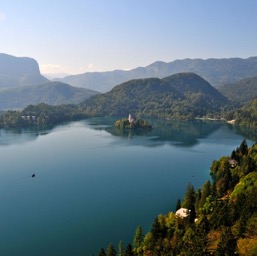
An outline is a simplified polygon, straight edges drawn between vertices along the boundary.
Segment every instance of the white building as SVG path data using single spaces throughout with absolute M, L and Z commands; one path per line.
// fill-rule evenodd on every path
M 131 116 L 133 115 L 129 114 L 128 119 L 129 123 L 131 123 L 135 121 L 135 119 Z
M 190 214 L 190 210 L 189 210 L 185 208 L 180 208 L 180 209 L 176 211 L 176 216 L 181 218 L 185 218 L 189 216 Z

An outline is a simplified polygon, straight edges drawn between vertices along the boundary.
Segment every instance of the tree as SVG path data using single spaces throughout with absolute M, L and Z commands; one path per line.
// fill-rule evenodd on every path
M 141 243 L 142 243 L 143 239 L 142 227 L 139 225 L 136 230 L 135 233 L 133 243 L 134 248 L 136 248 L 140 247 Z
M 186 193 L 184 199 L 182 206 L 187 209 L 190 210 L 194 207 L 195 203 L 195 190 L 193 186 L 189 183 L 187 187 Z
M 153 238 L 155 242 L 159 240 L 158 239 L 162 237 L 162 233 L 161 228 L 158 217 L 156 217 L 152 225 L 151 233 L 153 234 Z
M 133 256 L 134 255 L 133 252 L 132 245 L 130 244 L 128 244 L 126 248 L 124 256 Z
M 234 149 L 231 154 L 231 159 L 237 160 L 237 158 L 236 151 Z
M 204 208 L 203 207 L 206 201 L 207 197 L 211 195 L 211 184 L 209 180 L 204 184 L 204 185 L 201 192 L 201 197 L 198 203 L 198 209 Z
M 176 211 L 180 209 L 181 207 L 181 202 L 180 197 L 177 201 L 176 207 Z
M 102 247 L 98 255 L 99 256 L 106 256 L 106 255 L 105 251 Z
M 107 248 L 107 254 L 106 252 L 107 256 L 116 256 L 116 251 L 113 245 L 114 244 L 109 244 Z
M 121 240 L 118 245 L 118 249 L 119 253 L 118 255 L 121 256 L 123 256 L 123 244 Z
M 244 139 L 240 145 L 239 149 L 242 154 L 243 155 L 247 155 L 248 152 L 248 148 L 246 140 Z
M 233 235 L 230 228 L 228 227 L 226 227 L 222 233 L 216 250 L 215 256 L 231 256 L 236 254 L 237 252 L 237 241 Z
M 189 221 L 192 225 L 194 223 L 196 216 L 195 206 L 193 205 L 190 211 L 189 217 Z

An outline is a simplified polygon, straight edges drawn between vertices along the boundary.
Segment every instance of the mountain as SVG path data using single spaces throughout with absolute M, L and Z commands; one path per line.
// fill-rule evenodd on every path
M 21 86 L 16 88 L 4 89 L 0 89 L 0 109 L 20 109 L 25 107 L 31 104 L 35 104 L 44 103 L 52 105 L 69 104 L 77 104 L 94 95 L 99 93 L 94 91 L 83 88 L 79 88 L 70 86 L 70 85 L 59 82 L 49 82 L 44 84 L 39 85 Z
M 81 105 L 87 115 L 97 115 L 122 116 L 126 116 L 130 113 L 134 115 L 179 119 L 187 119 L 204 116 L 210 113 L 214 113 L 227 103 L 227 99 L 222 95 L 205 80 L 199 76 L 193 73 L 181 73 L 161 79 L 157 78 L 138 79 L 129 81 L 115 87 L 111 91 L 104 94 L 94 96 L 88 100 L 84 101 Z
M 218 88 L 219 91 L 224 95 L 232 102 L 238 103 L 241 105 L 246 103 L 252 100 L 256 97 L 257 97 L 257 77 L 249 77 L 251 78 L 246 78 L 234 83 L 224 85 Z
M 26 57 L 16 57 L 6 54 L 0 53 L 0 88 L 10 88 L 27 85 L 33 85 L 45 83 L 50 81 L 44 77 L 40 73 L 38 63 L 34 59 Z
M 185 72 L 191 72 L 196 73 L 205 79 L 215 87 L 218 87 L 224 84 L 233 83 L 239 80 L 249 77 L 257 76 L 257 57 L 252 57 L 245 59 L 238 58 L 220 59 L 209 59 L 205 60 L 201 59 L 191 59 L 177 60 L 168 63 L 159 61 L 155 62 L 148 66 L 144 67 L 140 67 L 127 71 L 118 70 L 106 72 L 92 72 L 69 76 L 57 80 L 79 87 L 87 88 L 102 92 L 106 92 L 112 89 L 114 86 L 133 79 L 144 78 L 149 78 L 153 77 L 162 78 L 178 73 Z
M 247 104 L 241 108 L 236 110 L 233 114 L 233 119 L 237 120 L 236 121 L 236 124 L 241 126 L 247 128 L 255 129 L 256 132 L 257 124 L 257 97 L 251 101 Z

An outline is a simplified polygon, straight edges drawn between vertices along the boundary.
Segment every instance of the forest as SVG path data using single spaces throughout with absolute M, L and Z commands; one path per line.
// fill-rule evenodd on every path
M 65 104 L 56 106 L 52 106 L 45 103 L 41 103 L 37 105 L 30 105 L 23 110 L 10 110 L 0 114 L 0 128 L 17 127 L 25 127 L 33 125 L 54 125 L 63 122 L 77 120 L 92 116 L 126 116 L 130 113 L 138 118 L 149 117 L 176 120 L 190 120 L 198 118 L 206 118 L 230 120 L 235 119 L 236 124 L 250 128 L 257 128 L 257 114 L 256 110 L 257 102 L 256 98 L 239 108 L 236 101 L 229 100 L 201 77 L 193 73 L 180 73 L 162 79 L 154 78 L 132 80 L 116 86 L 110 91 L 106 93 L 93 96 L 79 104 Z M 247 95 L 251 94 L 253 90 L 252 86 Z
M 0 115 L 0 128 L 11 128 L 15 127 L 18 128 L 22 128 L 32 126 L 42 126 L 55 125 L 63 122 L 79 120 L 88 117 L 82 113 L 76 105 L 65 105 L 53 106 L 43 103 L 36 105 L 30 105 L 21 111 L 15 110 L 10 110 L 5 112 Z
M 219 256 L 229 256 L 233 255 L 250 256 L 257 256 L 257 143 L 249 148 L 245 140 L 243 140 L 239 147 L 232 151 L 231 155 L 222 157 L 218 160 L 213 161 L 210 169 L 211 181 L 206 181 L 202 188 L 196 189 L 190 184 L 187 186 L 183 200 L 178 199 L 176 207 L 176 213 L 171 211 L 166 214 L 161 214 L 155 218 L 149 231 L 144 233 L 140 225 L 136 228 L 134 236 L 129 244 L 124 246 L 121 240 L 116 248 L 111 242 L 107 248 L 100 248 L 98 256 L 132 256 L 136 255 L 143 256 L 206 256 L 210 255 Z M 176 214 L 180 208 L 186 210 L 185 216 Z

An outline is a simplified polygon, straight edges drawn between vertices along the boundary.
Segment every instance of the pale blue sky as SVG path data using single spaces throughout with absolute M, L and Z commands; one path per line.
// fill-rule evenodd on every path
M 56 73 L 63 72 L 72 74 L 93 71 L 107 71 L 117 69 L 130 69 L 140 66 L 146 66 L 157 60 L 168 62 L 178 59 L 191 58 L 221 58 L 238 57 L 245 58 L 257 55 L 257 0 L 251 0 L 103 0 L 0 0 L 0 52 L 18 56 L 28 56 L 37 60 L 43 73 Z

